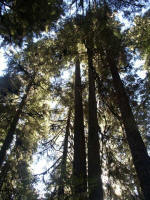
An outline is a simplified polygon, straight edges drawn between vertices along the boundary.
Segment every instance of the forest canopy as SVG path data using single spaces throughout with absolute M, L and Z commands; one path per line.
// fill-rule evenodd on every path
M 0 200 L 105 200 L 150 200 L 150 159 L 149 155 L 150 147 L 150 65 L 150 12 L 149 1 L 126 0 L 122 1 L 116 0 L 111 1 L 103 0 L 70 0 L 66 1 L 60 0 L 0 0 L 0 36 L 1 48 L 5 53 L 7 64 L 4 74 L 0 76 L 0 196 Z M 125 26 L 123 21 L 128 21 L 130 26 Z M 123 20 L 118 20 L 121 15 Z

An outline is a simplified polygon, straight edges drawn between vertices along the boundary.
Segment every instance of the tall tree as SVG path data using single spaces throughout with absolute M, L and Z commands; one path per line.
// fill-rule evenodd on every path
M 99 42 L 95 43 L 101 55 L 103 63 L 103 66 L 105 66 L 105 70 L 110 70 L 114 87 L 116 93 L 118 105 L 120 110 L 123 123 L 125 128 L 127 139 L 131 152 L 133 160 L 134 165 L 138 176 L 145 199 L 149 199 L 150 191 L 149 193 L 150 181 L 149 175 L 150 160 L 144 143 L 139 131 L 129 102 L 129 98 L 126 92 L 123 84 L 119 75 L 118 70 L 121 62 L 125 62 L 127 58 L 122 42 L 122 38 L 120 32 L 119 27 L 115 27 L 115 23 L 112 23 L 111 13 L 107 6 L 104 11 L 104 21 L 105 27 L 101 28 L 101 23 L 97 17 L 97 28 L 101 29 L 96 35 L 98 35 L 95 41 L 99 38 Z M 107 39 L 110 38 L 110 40 Z
M 9 149 L 14 137 L 17 125 L 18 125 L 18 122 L 22 113 L 24 107 L 26 103 L 27 98 L 31 88 L 34 82 L 35 74 L 30 80 L 28 85 L 26 89 L 26 91 L 20 103 L 18 110 L 16 112 L 8 130 L 6 137 L 0 151 L 0 168 L 1 168 L 5 159 L 8 148 Z
M 88 109 L 88 179 L 89 199 L 92 200 L 103 200 L 103 191 L 101 175 L 100 155 L 99 132 L 97 114 L 97 108 L 95 83 L 95 79 L 93 71 L 93 39 L 93 35 L 91 27 L 92 24 L 90 24 L 89 27 L 89 33 L 86 40 L 86 44 L 88 61 L 88 82 L 89 86 Z M 90 13 L 88 17 L 90 17 L 92 13 Z M 89 18 L 90 22 L 91 23 L 91 19 L 90 20 Z
M 70 134 L 70 128 L 71 112 L 71 106 L 68 111 L 67 122 L 66 127 L 66 131 L 64 141 L 63 148 L 63 152 L 61 164 L 60 175 L 59 185 L 58 192 L 58 200 L 64 199 L 64 195 L 65 185 L 67 178 L 67 172 L 66 165 L 67 161 L 68 145 L 68 141 Z
M 150 166 L 150 159 L 148 155 L 147 150 L 141 136 L 133 114 L 129 103 L 129 99 L 126 92 L 123 84 L 119 75 L 117 67 L 117 62 L 113 59 L 113 55 L 108 54 L 108 61 L 112 76 L 113 80 L 114 87 L 116 91 L 117 99 L 125 129 L 127 137 L 127 139 L 131 152 L 133 160 L 134 165 L 138 176 L 143 193 L 146 200 L 150 199 L 150 174 L 149 170 Z
M 80 63 L 78 55 L 76 59 L 75 70 L 75 95 L 74 106 L 75 110 L 74 125 L 74 152 L 73 171 L 73 176 L 74 198 L 75 199 L 83 200 L 87 198 L 87 182 L 86 163 L 86 149 L 85 144 L 84 125 L 83 113 L 82 96 L 82 87 L 81 82 L 80 67 Z

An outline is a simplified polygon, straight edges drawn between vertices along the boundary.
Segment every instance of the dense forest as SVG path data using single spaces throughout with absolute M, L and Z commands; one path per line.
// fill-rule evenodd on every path
M 1 48 L 5 53 L 7 64 L 4 74 L 0 76 L 0 200 L 150 200 L 150 159 L 149 155 L 150 147 L 150 29 L 150 1 L 126 0 L 43 0 L 0 0 L 0 40 Z M 45 167 L 40 171 L 40 160 L 45 163 Z M 39 166 L 39 172 L 35 173 L 34 168 Z M 143 64 L 139 66 L 140 60 Z M 128 25 L 123 23 L 128 21 Z

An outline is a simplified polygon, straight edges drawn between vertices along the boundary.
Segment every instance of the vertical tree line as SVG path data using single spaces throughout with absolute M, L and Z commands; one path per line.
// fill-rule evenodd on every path
M 87 178 L 86 159 L 86 150 L 85 143 L 84 124 L 83 112 L 82 95 L 82 88 L 81 81 L 80 68 L 80 64 L 79 57 L 76 58 L 75 69 L 75 95 L 74 108 L 75 113 L 74 118 L 74 154 L 73 169 L 73 173 L 74 197 L 75 195 L 74 199 L 78 198 L 79 199 L 86 199 L 87 193 Z
M 3 41 L 2 45 L 8 50 L 8 66 L 4 76 L 0 78 L 0 118 L 1 122 L 0 129 L 1 134 L 0 139 L 0 199 L 40 199 L 39 195 L 34 188 L 34 183 L 39 180 L 35 177 L 43 177 L 43 182 L 46 186 L 46 193 L 43 199 L 76 200 L 88 200 L 141 199 L 150 200 L 150 159 L 148 154 L 150 133 L 149 128 L 149 88 L 149 40 L 149 20 L 149 10 L 142 16 L 134 17 L 135 25 L 125 32 L 121 31 L 121 24 L 116 19 L 116 13 L 122 12 L 133 17 L 128 9 L 135 13 L 143 8 L 142 3 L 126 0 L 122 2 L 116 0 L 112 2 L 108 1 L 86 1 L 82 0 L 68 1 L 46 0 L 42 2 L 33 0 L 29 3 L 22 0 L 12 1 L 0 1 L 0 18 L 1 22 L 0 33 Z M 32 173 L 29 166 L 32 161 L 34 153 L 39 158 L 46 154 L 49 161 L 47 169 L 41 173 L 37 174 Z M 146 57 L 145 69 L 147 70 L 147 77 L 141 80 L 132 65 L 132 60 L 137 49 L 141 57 Z M 9 50 L 8 45 L 18 46 L 18 50 Z M 67 15 L 71 12 L 71 17 Z M 8 189 L 9 193 L 4 192 Z

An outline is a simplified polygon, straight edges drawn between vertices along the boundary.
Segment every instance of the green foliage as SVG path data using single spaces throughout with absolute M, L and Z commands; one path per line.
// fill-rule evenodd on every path
M 49 31 L 56 23 L 63 11 L 63 2 L 55 0 L 33 1 L 26 1 L 20 0 L 14 1 L 10 0 L 0 2 L 1 14 L 1 28 L 0 33 L 4 40 L 9 43 L 14 42 L 18 44 L 24 40 L 28 41 L 25 47 L 18 52 L 9 51 L 8 62 L 8 68 L 4 77 L 0 77 L 0 145 L 2 146 L 11 122 L 15 114 L 30 79 L 35 72 L 35 80 L 21 114 L 16 130 L 13 142 L 7 154 L 6 161 L 1 170 L 0 177 L 1 199 L 6 199 L 24 200 L 29 199 L 34 200 L 38 199 L 38 195 L 33 186 L 39 181 L 32 174 L 29 167 L 32 161 L 32 156 L 40 149 L 39 157 L 48 154 L 49 160 L 55 165 L 48 164 L 48 169 L 40 175 L 43 177 L 47 175 L 45 183 L 46 189 L 45 199 L 58 199 L 58 189 L 60 185 L 61 163 L 63 146 L 62 142 L 65 134 L 66 120 L 66 111 L 69 105 L 73 108 L 74 104 L 74 86 L 72 73 L 76 56 L 80 58 L 82 69 L 83 102 L 85 119 L 85 131 L 88 132 L 87 105 L 88 100 L 87 87 L 88 83 L 87 78 L 87 54 L 86 47 L 90 48 L 93 52 L 94 73 L 96 82 L 96 93 L 98 105 L 97 107 L 99 127 L 102 131 L 99 135 L 100 139 L 100 149 L 105 199 L 111 200 L 118 199 L 124 200 L 129 199 L 143 199 L 132 161 L 124 132 L 123 124 L 118 105 L 118 100 L 114 91 L 110 71 L 108 67 L 108 60 L 109 56 L 115 59 L 118 69 L 123 76 L 123 82 L 126 87 L 127 94 L 130 96 L 130 104 L 148 149 L 150 144 L 149 139 L 150 135 L 149 130 L 149 104 L 150 98 L 149 75 L 143 80 L 136 75 L 136 71 L 132 71 L 129 69 L 131 65 L 130 61 L 132 54 L 128 51 L 131 47 L 140 51 L 140 55 L 145 58 L 148 71 L 149 67 L 150 50 L 149 45 L 149 12 L 142 17 L 135 17 L 135 26 L 131 28 L 127 35 L 121 32 L 121 26 L 119 22 L 115 20 L 114 10 L 125 9 L 129 6 L 137 4 L 137 1 L 103 1 L 100 5 L 97 0 L 90 4 L 84 1 L 72 1 L 72 5 L 77 2 L 77 6 L 82 8 L 83 13 L 77 11 L 78 14 L 69 18 L 62 18 L 55 28 L 55 36 L 51 36 L 44 37 L 36 42 L 30 42 L 32 36 L 38 35 L 43 31 Z M 72 200 L 72 173 L 73 151 L 73 129 L 74 123 L 71 119 L 68 156 L 67 161 L 67 176 L 65 182 L 65 197 Z M 119 192 L 117 193 L 117 187 L 119 187 Z M 142 8 L 138 5 L 137 8 Z
M 42 1 L 38 0 L 26 1 L 22 0 L 18 0 L 16 1 L 12 0 L 10 1 L 3 1 L 0 3 L 1 11 L 1 29 L 0 33 L 4 40 L 10 43 L 14 42 L 19 44 L 25 37 L 29 37 L 30 38 L 34 35 L 38 35 L 42 31 L 46 31 L 50 30 L 50 29 L 59 18 L 60 16 L 63 12 L 63 5 L 62 7 L 63 1 L 61 0 L 44 0 Z

